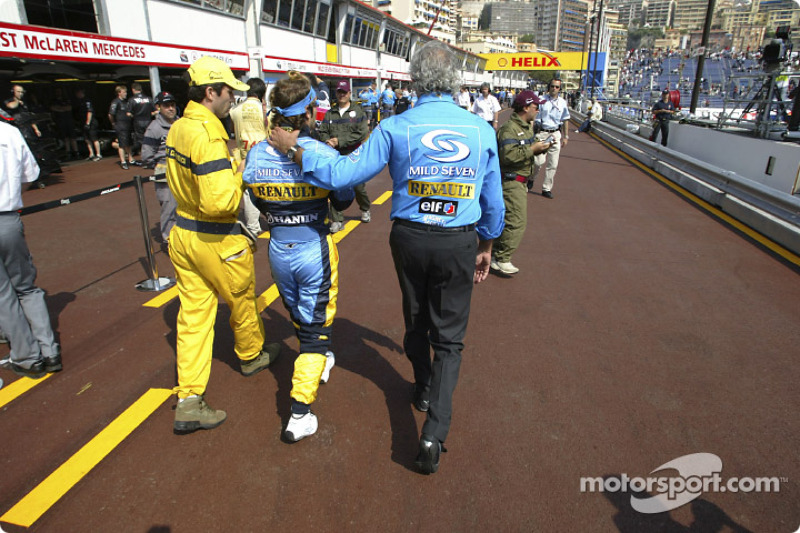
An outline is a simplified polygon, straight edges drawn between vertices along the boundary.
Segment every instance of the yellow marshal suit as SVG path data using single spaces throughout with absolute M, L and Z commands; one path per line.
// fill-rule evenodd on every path
M 174 123 L 167 137 L 167 181 L 177 203 L 178 224 L 172 229 L 170 236 L 170 256 L 174 265 L 181 305 L 177 320 L 177 359 L 178 385 L 175 390 L 180 398 L 204 394 L 209 379 L 218 296 L 225 300 L 231 311 L 230 324 L 235 336 L 235 354 L 243 361 L 252 360 L 260 354 L 264 340 L 264 326 L 257 310 L 253 256 L 246 238 L 240 234 L 214 234 L 179 226 L 194 223 L 201 227 L 226 227 L 236 223 L 243 187 L 241 174 L 234 173 L 226 143 L 228 136 L 218 118 L 204 106 L 190 101 L 183 117 Z

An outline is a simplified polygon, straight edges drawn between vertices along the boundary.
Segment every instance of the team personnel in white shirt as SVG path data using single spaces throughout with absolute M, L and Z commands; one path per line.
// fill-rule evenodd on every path
M 18 210 L 22 208 L 21 185 L 37 180 L 39 168 L 19 129 L 0 122 L 0 329 L 7 336 L 11 349 L 7 363 L 11 370 L 20 375 L 36 378 L 62 369 L 60 349 L 54 338 L 43 290 L 34 284 L 37 273 L 24 237 L 24 229 Z
M 545 153 L 536 155 L 534 159 L 534 169 L 527 184 L 528 192 L 532 191 L 535 178 L 541 167 L 546 165 L 544 182 L 542 188 L 542 196 L 552 199 L 552 188 L 562 146 L 566 146 L 569 140 L 568 131 L 568 123 L 570 116 L 566 100 L 559 96 L 561 85 L 561 79 L 552 79 L 548 86 L 548 92 L 543 98 L 543 102 L 540 106 L 536 122 L 540 126 L 540 130 L 536 137 L 536 141 L 547 141 L 551 136 L 554 140 L 550 148 Z
M 490 87 L 488 83 L 483 83 L 480 88 L 480 94 L 475 100 L 471 111 L 485 120 L 496 130 L 498 129 L 498 118 L 501 107 L 496 97 L 490 94 Z
M 457 104 L 464 109 L 469 110 L 472 103 L 471 96 L 467 87 L 463 85 L 460 90 L 455 99 Z

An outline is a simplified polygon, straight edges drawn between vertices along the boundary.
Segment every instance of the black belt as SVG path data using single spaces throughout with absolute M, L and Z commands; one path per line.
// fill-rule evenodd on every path
M 465 226 L 449 227 L 439 226 L 415 222 L 404 219 L 394 219 L 395 224 L 425 231 L 436 232 L 467 232 L 475 230 L 475 224 L 463 225 Z
M 552 133 L 560 130 L 560 128 L 555 128 L 557 129 L 544 129 L 541 131 L 549 132 L 547 133 Z
M 237 235 L 242 234 L 241 226 L 237 222 L 229 223 L 221 223 L 188 219 L 176 214 L 176 225 L 183 229 L 200 233 L 223 235 Z

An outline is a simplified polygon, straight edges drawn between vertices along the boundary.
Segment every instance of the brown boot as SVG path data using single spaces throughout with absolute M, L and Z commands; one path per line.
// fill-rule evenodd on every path
M 260 354 L 251 360 L 245 361 L 241 361 L 241 371 L 244 376 L 251 376 L 266 368 L 277 359 L 281 349 L 279 343 L 272 343 L 265 346 Z
M 214 410 L 207 404 L 202 396 L 194 396 L 181 401 L 177 405 L 175 411 L 174 432 L 178 434 L 185 434 L 193 432 L 199 429 L 212 429 L 222 424 L 226 418 L 226 413 L 221 410 Z

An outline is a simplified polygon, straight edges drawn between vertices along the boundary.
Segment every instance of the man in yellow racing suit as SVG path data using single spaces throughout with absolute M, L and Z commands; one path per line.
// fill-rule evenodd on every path
M 240 360 L 243 375 L 249 376 L 267 367 L 278 355 L 280 347 L 277 343 L 264 347 L 264 327 L 257 308 L 253 255 L 249 243 L 237 221 L 243 186 L 241 174 L 234 171 L 226 143 L 228 136 L 219 119 L 228 116 L 233 99 L 233 90 L 247 90 L 249 86 L 238 81 L 225 62 L 205 55 L 193 63 L 188 70 L 190 99 L 183 117 L 173 124 L 166 141 L 168 186 L 177 200 L 176 223 L 170 234 L 170 256 L 175 269 L 181 306 L 177 319 L 177 364 L 178 386 L 174 389 L 180 399 L 175 412 L 174 431 L 180 433 L 216 428 L 226 419 L 225 411 L 211 409 L 203 398 L 210 375 L 218 297 L 222 297 L 231 309 L 230 323 L 235 339 L 234 351 Z

